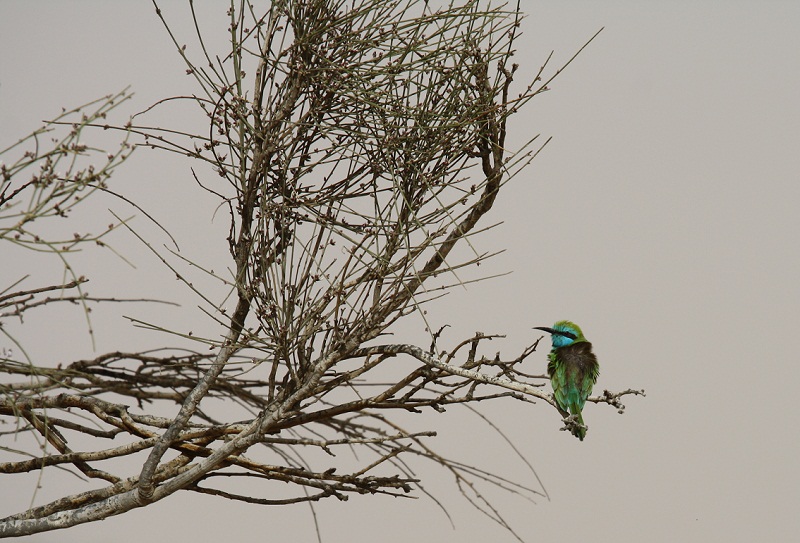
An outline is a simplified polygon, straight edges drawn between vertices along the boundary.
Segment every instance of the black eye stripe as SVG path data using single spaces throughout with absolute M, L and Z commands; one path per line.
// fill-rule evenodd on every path
M 576 335 L 570 332 L 566 331 L 554 330 L 554 332 L 553 333 L 567 337 L 574 340 L 578 338 L 577 337 Z

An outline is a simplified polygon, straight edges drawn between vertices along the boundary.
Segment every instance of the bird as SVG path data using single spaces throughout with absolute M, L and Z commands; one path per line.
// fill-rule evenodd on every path
M 592 345 L 584 336 L 579 326 L 568 320 L 557 321 L 552 327 L 533 327 L 551 334 L 552 348 L 548 356 L 547 372 L 553 388 L 555 401 L 560 410 L 570 415 L 579 425 L 572 426 L 572 433 L 582 441 L 587 433 L 582 414 L 584 405 L 599 375 L 599 365 L 596 357 L 592 351 Z

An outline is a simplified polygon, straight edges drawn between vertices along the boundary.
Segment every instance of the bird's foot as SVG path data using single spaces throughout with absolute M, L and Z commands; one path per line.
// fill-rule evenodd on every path
M 577 415 L 571 414 L 562 419 L 564 423 L 564 427 L 559 430 L 564 431 L 570 431 L 572 434 L 577 436 L 580 433 L 585 433 L 588 429 L 588 427 L 578 422 L 578 418 Z

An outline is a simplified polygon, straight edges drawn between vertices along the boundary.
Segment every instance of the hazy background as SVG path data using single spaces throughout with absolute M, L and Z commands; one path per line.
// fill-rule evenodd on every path
M 594 345 L 602 367 L 597 389 L 646 388 L 647 398 L 628 398 L 625 416 L 607 406 L 589 404 L 584 414 L 591 431 L 583 444 L 562 431 L 553 409 L 507 402 L 484 408 L 535 466 L 552 498 L 534 504 L 498 493 L 506 517 L 527 541 L 713 541 L 791 540 L 800 530 L 800 482 L 797 393 L 800 371 L 794 344 L 800 305 L 800 182 L 800 2 L 529 2 L 519 47 L 520 83 L 534 73 L 552 49 L 561 64 L 601 27 L 606 29 L 551 88 L 513 121 L 511 143 L 538 131 L 555 138 L 530 168 L 506 187 L 487 222 L 504 221 L 479 241 L 479 247 L 508 249 L 479 271 L 486 274 L 514 270 L 510 276 L 456 290 L 430 310 L 434 322 L 452 324 L 444 339 L 452 341 L 478 330 L 508 335 L 491 346 L 510 356 L 538 336 L 529 328 L 565 318 L 578 322 Z M 136 97 L 127 114 L 165 97 L 194 90 L 150 2 L 28 2 L 0 1 L 0 149 L 61 111 L 131 85 Z M 161 503 L 101 522 L 24 539 L 33 542 L 70 542 L 167 540 L 314 541 L 316 537 L 308 506 L 269 508 L 180 493 Z M 513 541 L 512 537 L 465 505 L 447 473 L 423 467 L 418 471 L 453 514 L 456 532 L 432 501 L 353 496 L 347 504 L 329 500 L 316 506 L 324 541 Z M 187 255 L 225 265 L 224 214 L 212 221 L 215 202 L 194 188 L 188 163 L 140 150 L 112 181 L 118 191 L 128 193 L 169 228 Z M 414 425 L 440 431 L 435 444 L 447 453 L 533 485 L 533 480 L 500 440 L 464 410 L 451 408 L 445 416 L 417 415 Z M 92 293 L 136 296 L 159 291 L 189 305 L 180 310 L 162 309 L 161 318 L 198 313 L 147 251 L 122 232 L 110 240 L 138 267 L 134 270 L 112 257 L 95 257 L 111 277 L 92 273 Z M 34 354 L 54 363 L 93 355 L 79 309 L 70 309 L 55 320 L 46 310 L 15 331 L 24 339 L 53 337 L 53 346 L 32 346 Z M 135 347 L 143 336 L 119 317 L 97 321 L 98 350 Z M 13 485 L 5 476 L 0 487 L 0 516 L 19 510 L 32 499 L 35 480 Z M 0 287 L 36 268 L 5 247 L 0 255 Z M 164 11 L 191 44 L 187 5 L 174 1 Z M 224 38 L 226 3 L 219 2 L 204 21 L 206 33 Z M 116 201 L 97 210 L 99 225 L 112 222 L 106 208 L 131 214 Z M 527 361 L 532 372 L 544 371 L 546 348 Z M 153 310 L 130 306 L 123 313 L 149 318 Z M 410 323 L 425 345 L 422 324 Z M 201 316 L 186 327 L 208 327 Z M 136 224 L 147 233 L 149 227 L 139 213 Z

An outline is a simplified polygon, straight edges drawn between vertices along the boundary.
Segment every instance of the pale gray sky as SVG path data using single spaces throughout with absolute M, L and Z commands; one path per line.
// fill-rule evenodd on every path
M 453 325 L 453 337 L 478 330 L 509 335 L 495 347 L 510 355 L 537 337 L 530 328 L 566 318 L 580 323 L 602 364 L 597 389 L 646 388 L 648 397 L 627 399 L 628 412 L 621 416 L 608 406 L 589 404 L 583 414 L 591 430 L 582 444 L 564 432 L 552 408 L 502 403 L 485 409 L 535 466 L 552 498 L 535 504 L 498 494 L 512 525 L 529 541 L 740 541 L 793 539 L 800 528 L 800 452 L 796 398 L 800 374 L 792 341 L 800 319 L 800 151 L 800 2 L 554 2 L 524 1 L 528 14 L 519 48 L 520 79 L 535 72 L 551 49 L 562 63 L 602 26 L 605 30 L 552 87 L 516 119 L 510 141 L 538 132 L 555 138 L 532 166 L 505 188 L 490 219 L 505 221 L 479 242 L 508 250 L 481 269 L 482 274 L 513 270 L 511 276 L 453 292 L 431 310 L 432 317 Z M 193 90 L 149 2 L 4 2 L 0 3 L 0 148 L 61 110 L 132 85 L 136 111 L 161 98 Z M 195 540 L 313 541 L 316 535 L 306 506 L 261 508 L 185 493 L 118 518 L 24 539 L 31 542 L 166 541 L 179 532 Z M 511 537 L 466 506 L 446 473 L 424 468 L 420 471 L 454 516 L 456 532 L 431 501 L 352 497 L 347 504 L 331 501 L 317 505 L 324 541 L 512 541 Z M 214 202 L 201 194 L 191 210 L 178 199 L 194 186 L 186 163 L 140 152 L 115 180 L 172 230 L 185 252 L 227 258 L 226 246 L 213 247 L 203 234 L 224 228 L 224 219 L 210 225 Z M 493 435 L 462 410 L 450 409 L 446 416 L 418 415 L 413 424 L 439 431 L 439 447 L 510 477 L 532 480 Z M 138 296 L 164 277 L 145 251 L 123 236 L 116 243 L 139 267 L 132 271 L 111 258 L 103 265 L 116 266 L 115 278 Z M 53 334 L 59 350 L 40 347 L 42 357 L 91 354 L 79 323 L 72 327 L 40 317 L 22 334 Z M 136 344 L 123 319 L 98 324 L 99 349 Z M 0 515 L 16 511 L 31 498 L 32 486 L 0 485 Z M 167 11 L 176 24 L 189 13 L 183 3 L 174 2 Z M 532 373 L 545 368 L 545 349 L 528 360 Z M 8 259 L 0 256 L 0 286 L 10 281 Z M 221 2 L 217 20 L 223 29 L 225 7 Z

